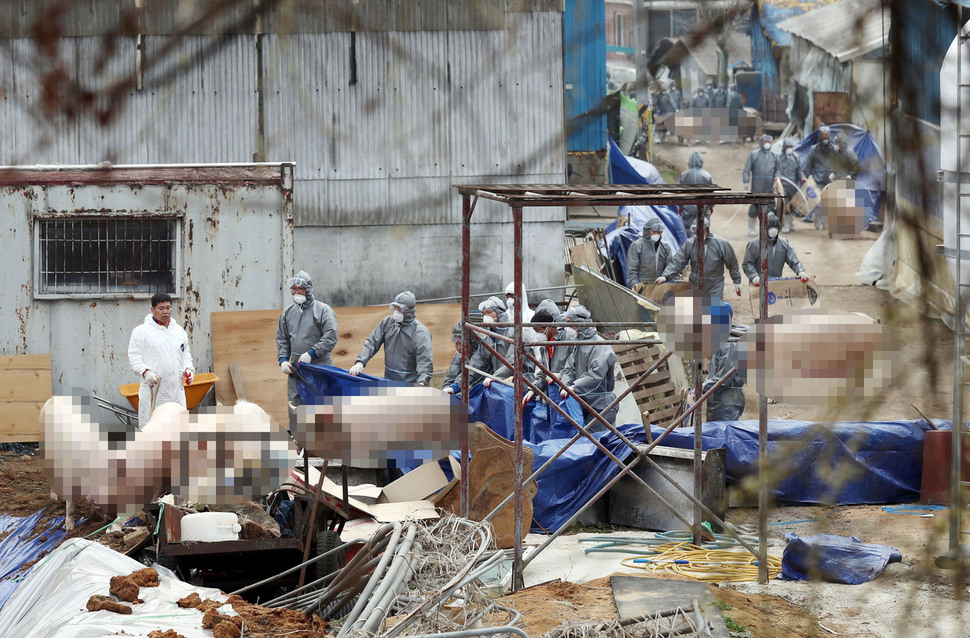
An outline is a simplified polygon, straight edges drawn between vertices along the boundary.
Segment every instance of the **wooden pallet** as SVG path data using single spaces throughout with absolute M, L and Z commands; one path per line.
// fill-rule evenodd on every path
M 641 412 L 644 426 L 647 430 L 649 440 L 649 424 L 666 427 L 682 413 L 683 407 L 682 389 L 674 386 L 666 361 L 642 383 L 633 390 L 632 394 Z M 632 384 L 640 375 L 648 370 L 662 355 L 659 345 L 645 345 L 614 346 L 617 361 L 628 383 Z

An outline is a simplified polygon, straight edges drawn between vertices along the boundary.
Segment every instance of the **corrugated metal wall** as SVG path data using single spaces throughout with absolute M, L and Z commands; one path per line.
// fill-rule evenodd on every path
M 325 299 L 337 306 L 384 302 L 390 294 L 409 287 L 423 298 L 458 294 L 460 267 L 460 202 L 452 185 L 477 182 L 560 183 L 565 180 L 562 19 L 561 0 L 532 0 L 525 2 L 426 3 L 410 12 L 400 3 L 364 2 L 357 17 L 375 30 L 262 36 L 266 161 L 294 161 L 295 266 L 321 274 Z M 117 105 L 99 104 L 100 114 L 83 110 L 72 119 L 56 109 L 72 102 L 55 102 L 51 111 L 42 110 L 39 75 L 48 69 L 33 40 L 8 39 L 0 49 L 0 124 L 3 128 L 1 164 L 37 164 L 250 162 L 260 149 L 257 36 L 240 33 L 217 41 L 201 32 L 183 37 L 173 46 L 167 34 L 179 24 L 175 3 L 150 4 L 160 20 L 144 37 L 144 89 L 125 88 Z M 100 37 L 111 8 L 99 0 L 89 2 L 89 21 L 73 16 L 68 32 L 96 34 L 58 41 L 63 68 L 85 88 L 112 86 L 135 72 L 139 37 L 132 33 L 111 40 L 114 49 L 104 56 L 107 40 Z M 528 257 L 530 286 L 559 285 L 563 282 L 562 251 L 564 209 L 528 209 L 526 237 L 536 252 Z M 511 276 L 511 254 L 495 242 L 511 243 L 510 214 L 505 207 L 481 204 L 474 219 L 482 225 L 482 254 L 475 280 L 490 289 L 503 286 Z M 402 30 L 379 29 L 362 18 L 367 13 L 392 17 Z M 263 238 L 240 227 L 220 234 L 239 233 L 238 242 L 261 242 Z M 292 31 L 308 30 L 314 21 L 294 22 Z M 17 296 L 16 306 L 29 307 L 29 297 Z M 394 259 L 381 258 L 387 244 Z M 163 80 L 172 68 L 179 69 L 170 81 Z M 2 290 L 0 300 L 6 308 L 7 290 Z M 419 29 L 434 25 L 452 30 Z M 265 27 L 280 24 L 277 15 Z

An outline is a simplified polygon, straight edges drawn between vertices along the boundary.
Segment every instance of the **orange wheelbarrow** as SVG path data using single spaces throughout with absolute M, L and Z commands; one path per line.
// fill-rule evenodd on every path
M 191 410 L 197 406 L 201 401 L 211 390 L 219 378 L 215 373 L 198 373 L 193 376 L 192 384 L 184 386 L 186 401 L 186 408 Z M 126 398 L 136 411 L 138 410 L 139 399 L 138 395 L 140 383 L 132 383 L 118 386 L 119 392 Z

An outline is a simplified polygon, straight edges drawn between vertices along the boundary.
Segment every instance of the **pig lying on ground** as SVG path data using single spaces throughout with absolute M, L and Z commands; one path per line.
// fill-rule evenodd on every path
M 54 495 L 59 495 L 67 501 L 65 527 L 70 531 L 74 525 L 74 504 L 84 497 L 108 514 L 136 511 L 168 489 L 184 498 L 211 504 L 240 504 L 272 490 L 284 480 L 296 457 L 285 433 L 259 406 L 241 400 L 234 408 L 221 406 L 199 415 L 190 414 L 178 404 L 168 403 L 157 406 L 149 422 L 121 449 L 110 449 L 106 432 L 92 420 L 78 398 L 60 396 L 49 399 L 42 408 L 40 419 L 40 453 L 44 460 L 44 473 Z

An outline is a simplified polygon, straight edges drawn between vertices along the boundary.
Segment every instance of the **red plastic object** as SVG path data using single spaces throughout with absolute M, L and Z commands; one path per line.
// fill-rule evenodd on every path
M 951 430 L 930 430 L 925 433 L 921 490 L 919 503 L 926 504 L 948 505 L 950 500 L 951 457 L 952 443 Z M 970 437 L 964 437 L 963 442 L 962 473 L 965 480 L 970 476 Z

